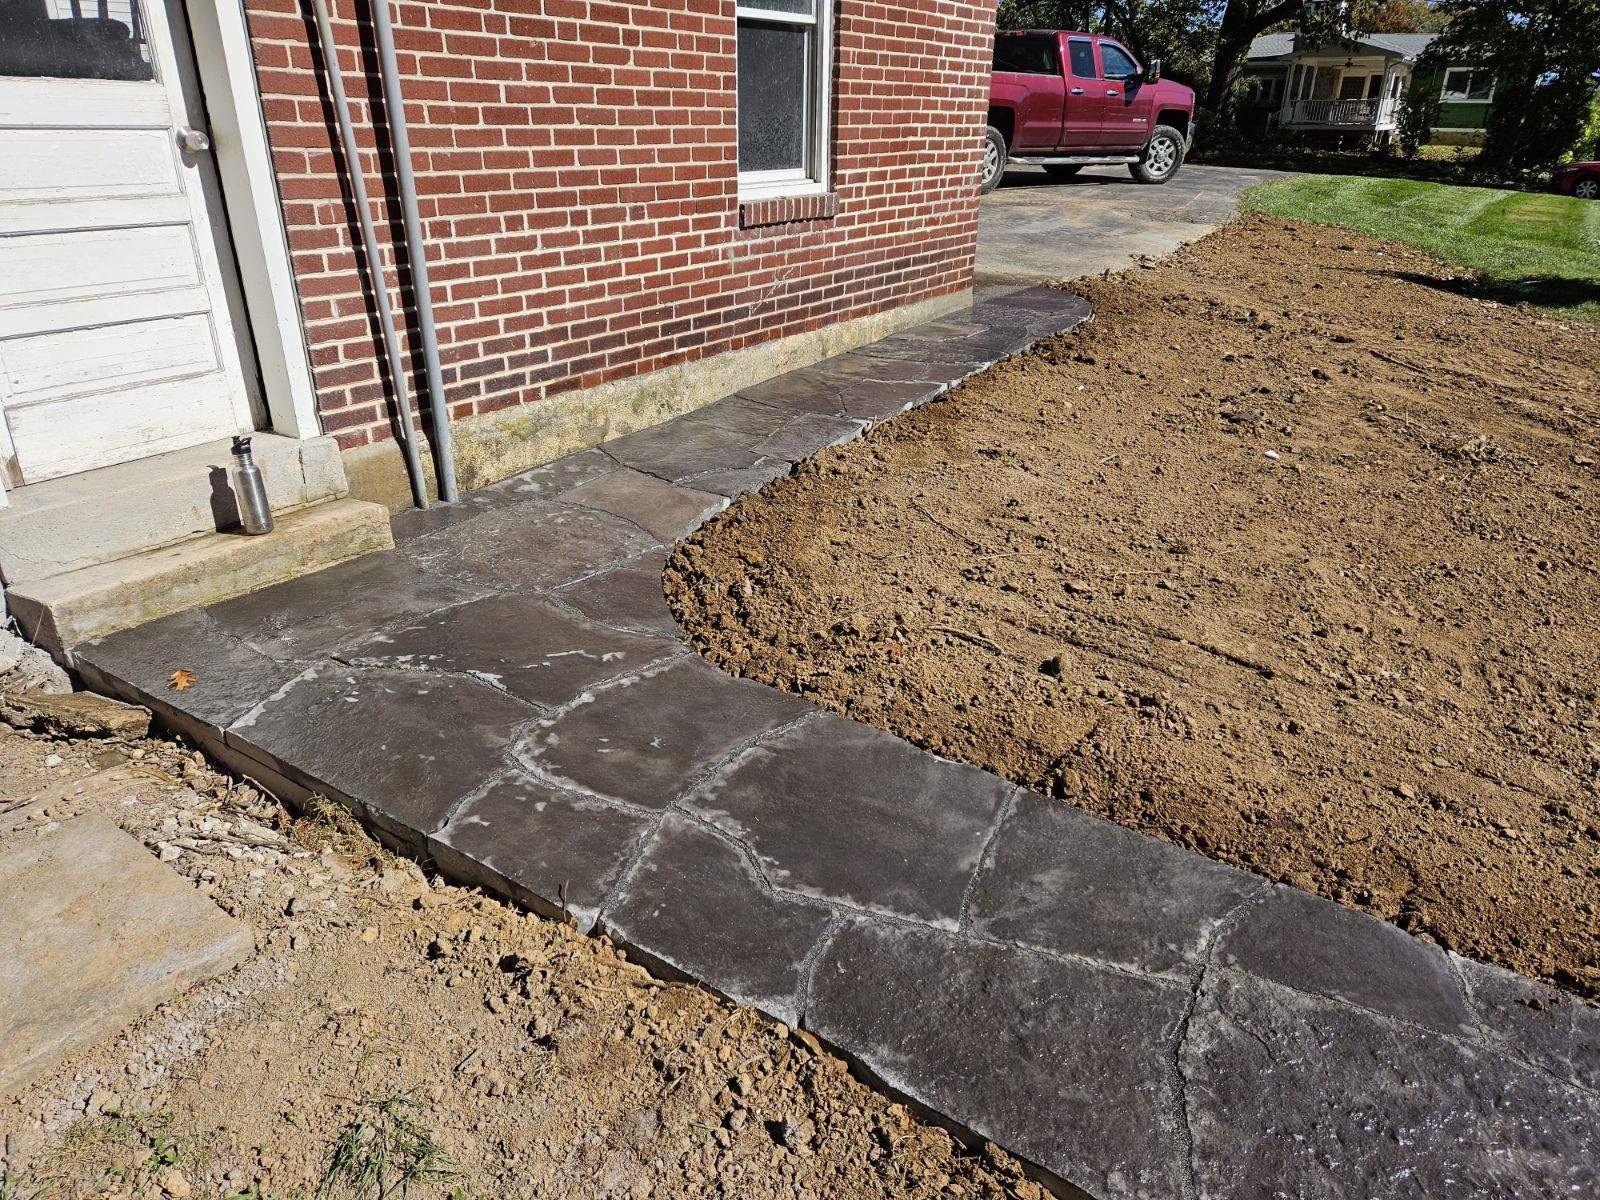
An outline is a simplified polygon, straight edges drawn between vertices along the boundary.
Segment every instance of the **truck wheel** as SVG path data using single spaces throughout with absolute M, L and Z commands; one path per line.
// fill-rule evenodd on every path
M 1137 163 L 1130 164 L 1129 169 L 1134 178 L 1143 183 L 1152 184 L 1161 184 L 1166 182 L 1177 172 L 1183 161 L 1185 150 L 1185 140 L 1182 134 L 1171 126 L 1156 126 Z
M 1044 168 L 1046 174 L 1054 178 L 1067 178 L 1075 176 L 1080 172 L 1082 164 L 1047 164 Z
M 1003 176 L 1008 159 L 1008 151 L 1004 137 L 999 130 L 989 125 L 986 129 L 980 186 L 980 194 L 985 195 L 993 191 L 999 184 Z

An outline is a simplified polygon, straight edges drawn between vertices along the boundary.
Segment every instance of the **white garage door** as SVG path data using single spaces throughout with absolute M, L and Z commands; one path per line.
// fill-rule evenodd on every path
M 250 407 L 226 300 L 197 154 L 181 144 L 188 120 L 172 31 L 161 1 L 91 0 L 0 0 L 0 414 L 0 466 L 14 486 L 189 446 L 251 428 Z

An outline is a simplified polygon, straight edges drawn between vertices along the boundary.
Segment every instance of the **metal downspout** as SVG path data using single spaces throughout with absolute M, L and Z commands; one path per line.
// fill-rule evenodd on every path
M 448 503 L 458 499 L 452 435 L 441 370 L 428 275 L 426 247 L 420 219 L 404 99 L 397 64 L 388 0 L 372 0 L 374 29 L 380 60 L 385 106 L 392 140 L 419 325 L 430 396 L 439 498 Z
M 420 510 L 429 507 L 426 481 L 417 447 L 418 435 L 414 425 L 406 381 L 407 375 L 397 336 L 350 113 L 325 0 L 313 0 L 321 50 L 326 66 L 366 256 L 371 273 L 383 340 L 395 391 L 397 412 L 402 433 L 400 438 L 414 501 Z

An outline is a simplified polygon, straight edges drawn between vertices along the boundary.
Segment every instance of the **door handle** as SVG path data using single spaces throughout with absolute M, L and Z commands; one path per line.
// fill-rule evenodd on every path
M 207 133 L 191 127 L 184 127 L 176 130 L 176 139 L 181 148 L 192 155 L 211 150 L 211 143 Z
M 1108 88 L 1105 94 L 1109 97 L 1115 97 L 1121 94 L 1119 90 L 1114 88 Z
M 1084 89 L 1081 87 L 1072 87 L 1070 90 L 1070 94 L 1075 95 L 1080 95 L 1084 94 Z

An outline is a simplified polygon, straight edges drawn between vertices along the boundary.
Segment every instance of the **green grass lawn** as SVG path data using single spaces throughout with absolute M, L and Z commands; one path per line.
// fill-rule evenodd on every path
M 1533 193 L 1445 185 L 1404 179 L 1327 175 L 1309 175 L 1257 187 L 1245 196 L 1244 207 L 1304 221 L 1341 226 L 1425 250 L 1453 264 L 1480 273 L 1480 295 L 1509 302 L 1524 301 L 1570 315 L 1600 320 L 1600 203 L 1553 193 Z

